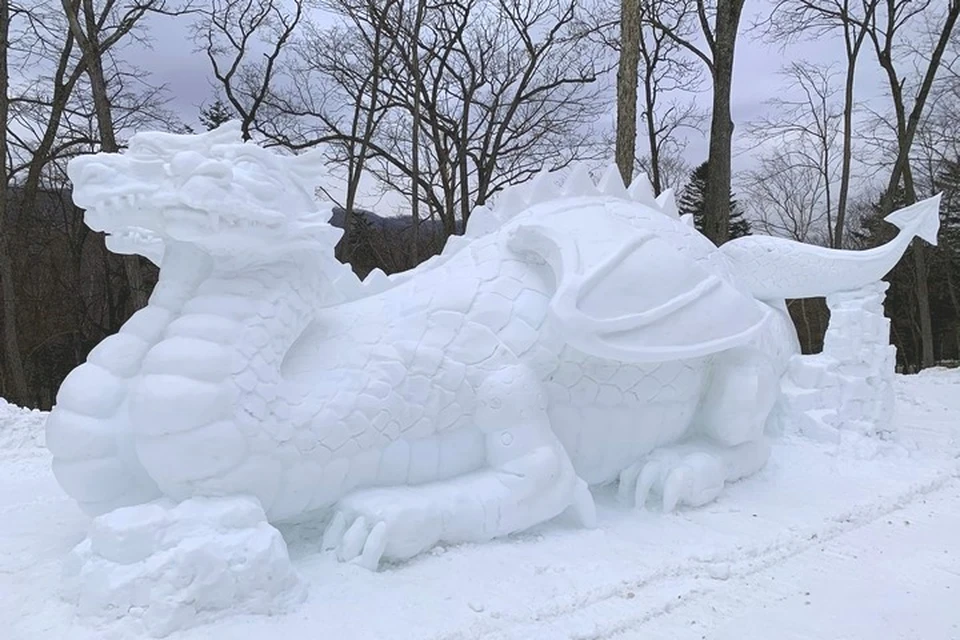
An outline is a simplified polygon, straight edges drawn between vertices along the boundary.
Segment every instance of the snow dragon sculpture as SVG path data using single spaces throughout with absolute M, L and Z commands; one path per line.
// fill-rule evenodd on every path
M 481 541 L 527 528 L 569 510 L 588 526 L 595 516 L 589 485 L 619 481 L 620 496 L 640 507 L 654 494 L 666 509 L 712 501 L 727 482 L 752 474 L 767 461 L 764 427 L 779 395 L 778 381 L 798 344 L 783 299 L 849 290 L 877 281 L 895 264 L 914 235 L 935 243 L 939 221 L 936 201 L 922 202 L 887 218 L 903 231 L 886 246 L 863 252 L 835 251 L 757 235 L 716 247 L 676 214 L 671 193 L 655 199 L 645 179 L 626 190 L 613 169 L 597 186 L 581 168 L 558 190 L 549 174 L 503 195 L 497 208 L 475 210 L 463 238 L 452 238 L 443 254 L 406 273 L 359 282 L 332 255 L 339 234 L 311 190 L 322 165 L 309 156 L 285 157 L 240 140 L 235 124 L 202 135 L 137 134 L 126 153 L 80 156 L 68 166 L 76 199 L 92 228 L 106 232 L 115 251 L 143 253 L 162 266 L 151 300 L 64 381 L 46 430 L 59 484 L 92 515 L 161 498 L 246 495 L 256 497 L 272 522 L 333 508 L 323 544 L 341 557 L 375 569 L 382 558 L 406 559 L 439 542 Z

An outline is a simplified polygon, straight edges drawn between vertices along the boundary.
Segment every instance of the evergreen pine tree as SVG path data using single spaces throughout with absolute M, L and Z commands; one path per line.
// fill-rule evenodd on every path
M 706 206 L 704 198 L 708 172 L 708 165 L 705 161 L 692 172 L 687 185 L 683 188 L 678 203 L 678 208 L 681 214 L 692 214 L 695 228 L 702 233 Z M 743 211 L 731 193 L 730 202 L 730 215 L 729 238 L 733 239 L 751 234 L 751 227 L 748 220 L 744 218 Z
M 940 236 L 943 244 L 955 251 L 960 251 L 960 158 L 946 161 L 935 178 L 935 190 L 942 192 L 941 211 L 941 225 Z
M 200 121 L 208 131 L 215 129 L 221 125 L 235 118 L 233 110 L 218 97 L 212 104 L 201 108 L 199 118 Z

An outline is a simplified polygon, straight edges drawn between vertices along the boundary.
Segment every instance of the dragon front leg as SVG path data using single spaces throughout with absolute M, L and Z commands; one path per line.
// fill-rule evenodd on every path
M 621 472 L 619 482 L 619 497 L 621 501 L 643 507 L 651 495 L 661 498 L 663 510 L 669 512 L 681 505 L 697 507 L 709 503 L 719 496 L 727 482 L 733 482 L 756 472 L 765 465 L 770 453 L 769 445 L 764 435 L 764 427 L 776 400 L 779 379 L 768 360 L 754 349 L 741 348 L 728 351 L 717 356 L 689 438 L 679 444 L 657 448 L 644 458 Z
M 382 559 L 401 560 L 409 558 L 439 543 L 480 542 L 519 531 L 552 518 L 569 508 L 585 526 L 593 526 L 595 511 L 592 497 L 585 482 L 577 476 L 569 458 L 550 428 L 545 399 L 535 376 L 522 366 L 511 366 L 491 374 L 480 386 L 474 424 L 481 434 L 486 453 L 486 468 L 460 477 L 420 485 L 364 490 L 348 496 L 340 502 L 324 536 L 324 549 L 335 550 L 340 561 L 351 561 L 374 570 Z
M 135 450 L 136 424 L 130 418 L 130 394 L 140 378 L 147 354 L 162 340 L 170 325 L 181 313 L 184 305 L 209 270 L 205 259 L 187 248 L 175 245 L 168 249 L 168 261 L 146 307 L 133 314 L 116 335 L 109 336 L 91 351 L 86 362 L 71 372 L 60 388 L 56 404 L 46 422 L 47 446 L 53 454 L 53 471 L 61 486 L 90 515 L 99 515 L 120 507 L 145 503 L 160 497 L 161 493 L 155 481 L 143 467 Z

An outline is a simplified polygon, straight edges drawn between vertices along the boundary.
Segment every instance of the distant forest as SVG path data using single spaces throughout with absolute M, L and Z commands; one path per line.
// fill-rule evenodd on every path
M 0 377 L 0 396 L 30 407 L 51 408 L 60 382 L 100 340 L 116 331 L 137 307 L 129 289 L 124 258 L 106 250 L 102 234 L 91 231 L 82 223 L 82 210 L 72 205 L 68 191 L 41 191 L 31 215 L 18 215 L 21 190 L 13 188 L 9 193 L 7 229 L 15 229 L 13 251 L 17 288 L 19 337 L 29 392 L 18 398 L 5 378 Z M 377 267 L 390 274 L 416 266 L 410 252 L 411 218 L 383 217 L 367 211 L 355 211 L 349 252 L 341 241 L 337 252 L 347 253 L 354 272 L 361 278 Z M 960 329 L 956 283 L 957 250 L 960 246 L 959 224 L 948 225 L 939 247 L 931 252 L 935 332 L 938 361 L 959 360 Z M 911 300 L 916 276 L 909 254 L 888 278 L 892 285 L 887 297 L 887 314 L 893 318 L 892 340 L 897 346 L 900 370 L 914 371 L 919 367 L 919 332 Z M 804 353 L 820 351 L 829 315 L 823 299 L 789 301 Z M 421 261 L 441 251 L 445 237 L 441 223 L 427 220 L 420 223 L 418 256 Z M 866 218 L 869 223 L 855 234 L 864 249 L 891 239 L 896 229 L 874 218 Z M 148 260 L 137 258 L 145 295 L 156 282 L 157 270 Z M 348 217 L 343 209 L 333 208 L 331 222 L 342 229 Z
M 147 301 L 157 270 L 144 259 L 106 252 L 102 236 L 89 230 L 70 200 L 65 165 L 76 154 L 121 151 L 136 130 L 191 132 L 237 119 L 244 138 L 294 154 L 319 149 L 343 182 L 333 222 L 346 230 L 336 255 L 362 276 L 376 266 L 388 272 L 409 269 L 440 250 L 449 235 L 460 233 L 473 210 L 543 170 L 564 170 L 576 161 L 598 165 L 614 159 L 625 182 L 644 172 L 658 195 L 671 188 L 704 235 L 718 245 L 745 233 L 765 233 L 835 248 L 858 249 L 879 245 L 896 231 L 881 219 L 897 208 L 943 191 L 942 230 L 937 248 L 917 241 L 891 275 L 886 305 L 901 371 L 910 372 L 960 358 L 960 0 L 781 0 L 751 3 L 744 0 L 323 0 L 88 0 L 0 0 L 0 177 L 0 395 L 18 404 L 48 408 L 64 375 Z M 138 66 L 186 46 L 213 89 L 195 114 L 173 109 L 164 79 Z M 820 350 L 828 314 L 823 300 L 789 302 L 805 352 Z M 783 60 L 780 73 L 749 79 L 759 102 L 743 112 L 743 82 L 734 83 L 735 61 L 749 71 L 746 43 Z M 370 183 L 401 198 L 404 217 L 375 216 L 360 186 Z M 734 157 L 750 160 L 735 172 Z M 173 42 L 164 33 L 189 34 Z

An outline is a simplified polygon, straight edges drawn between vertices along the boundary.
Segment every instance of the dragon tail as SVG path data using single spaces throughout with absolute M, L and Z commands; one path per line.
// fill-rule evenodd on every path
M 724 244 L 720 250 L 736 275 L 738 283 L 759 299 L 770 300 L 817 297 L 844 291 L 856 290 L 882 279 L 898 262 L 915 236 L 935 245 L 940 224 L 939 212 L 940 194 L 892 213 L 884 219 L 901 229 L 892 240 L 878 247 L 861 251 L 833 249 L 770 236 L 746 236 Z

